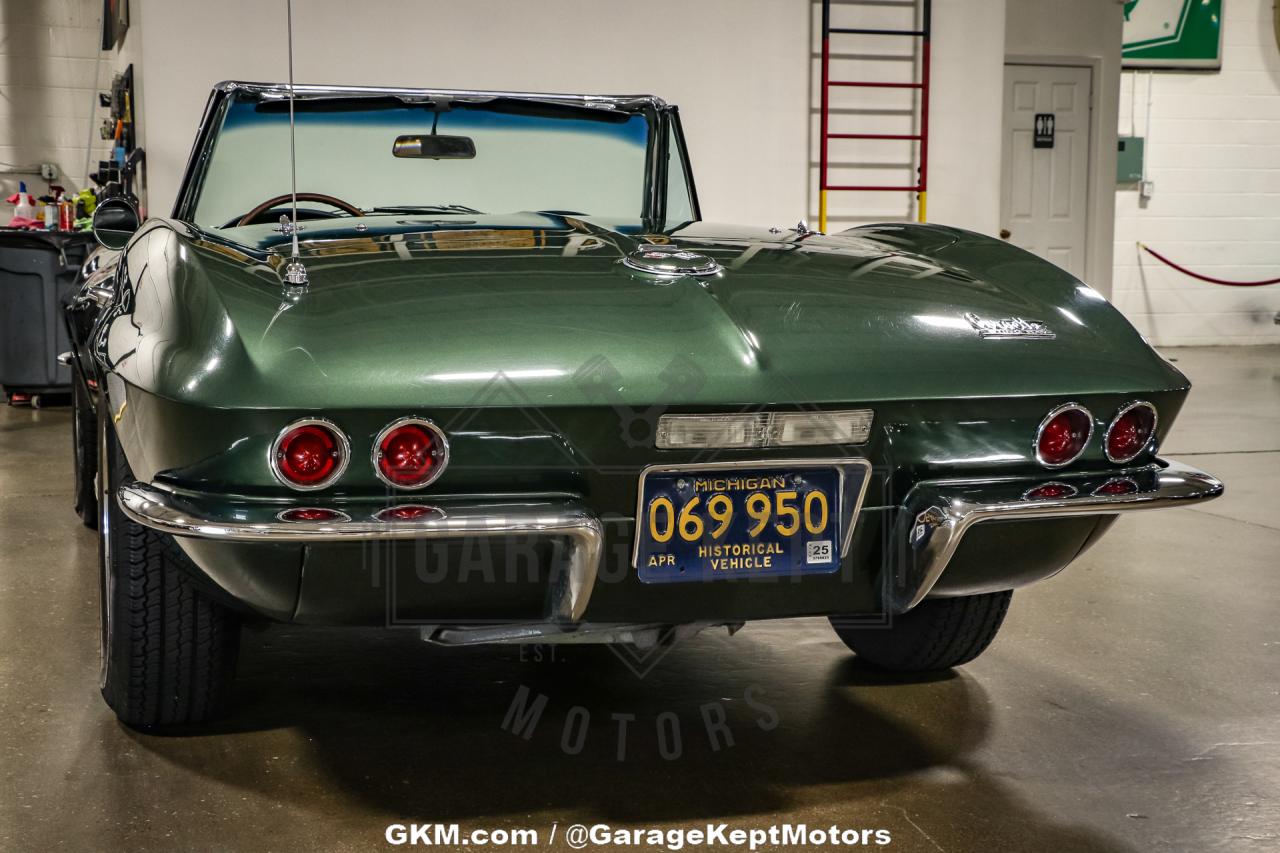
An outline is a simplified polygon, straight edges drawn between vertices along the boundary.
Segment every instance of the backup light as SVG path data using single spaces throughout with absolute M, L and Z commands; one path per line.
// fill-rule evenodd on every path
M 727 449 L 760 447 L 764 445 L 768 416 L 764 414 L 748 414 L 744 415 L 663 415 L 659 419 L 656 437 L 656 446 L 661 449 L 705 449 L 716 448 Z
M 1104 448 L 1108 459 L 1114 463 L 1126 463 L 1134 459 L 1147 449 L 1153 440 L 1157 418 L 1156 410 L 1151 404 L 1144 401 L 1137 401 L 1129 404 L 1120 410 L 1110 424 L 1104 438 Z
M 872 410 L 848 410 L 789 413 L 775 413 L 772 417 L 769 445 L 774 446 L 862 444 L 868 440 L 874 416 Z
M 271 469 L 278 480 L 293 489 L 306 491 L 324 488 L 340 477 L 348 462 L 349 444 L 345 435 L 334 425 L 322 419 L 304 419 L 289 425 L 277 437 L 271 453 Z
M 714 414 L 703 415 L 685 414 L 664 415 L 659 418 L 655 445 L 660 449 L 724 449 L 853 444 L 865 443 L 869 438 L 874 416 L 873 410 L 845 410 L 839 411 L 760 413 L 730 415 Z

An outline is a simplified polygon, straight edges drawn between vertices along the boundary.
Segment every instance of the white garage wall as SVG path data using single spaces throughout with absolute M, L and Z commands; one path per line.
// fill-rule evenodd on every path
M 24 180 L 30 191 L 39 196 L 47 191 L 47 183 L 39 177 L 39 163 L 53 162 L 62 174 L 53 182 L 76 191 L 88 185 L 85 170 L 87 143 L 93 126 L 93 146 L 89 171 L 96 170 L 97 162 L 108 157 L 109 145 L 98 137 L 97 128 L 108 112 L 96 106 L 96 92 L 109 90 L 111 77 L 134 60 L 139 39 L 139 14 L 134 14 L 131 27 L 118 51 L 100 52 L 102 0 L 2 0 L 0 8 L 0 197 L 9 197 Z
M 652 92 L 680 106 L 695 167 L 705 219 L 788 225 L 804 216 L 808 194 L 805 163 L 808 20 L 802 3 L 773 0 L 658 0 L 641 5 L 573 0 L 518 3 L 481 0 L 459 3 L 376 0 L 354 5 L 344 0 L 294 0 L 295 75 L 298 82 L 614 93 Z M 284 2 L 257 0 L 142 0 L 148 25 L 143 54 L 149 80 L 143 107 L 152 120 L 146 139 L 151 179 L 150 204 L 155 214 L 169 211 L 209 88 L 221 79 L 286 80 Z
M 814 3 L 809 0 L 654 0 L 642 7 L 584 0 L 549 0 L 522 4 L 477 0 L 466 4 L 372 0 L 355 11 L 343 0 L 295 0 L 295 63 L 298 82 L 609 92 L 653 92 L 681 106 L 706 220 L 788 226 L 803 217 L 816 218 L 815 140 L 806 127 L 813 90 Z M 148 21 L 143 50 L 147 81 L 142 109 L 152 120 L 147 137 L 151 211 L 169 211 L 209 88 L 221 79 L 284 80 L 284 2 L 230 0 L 217 4 L 187 0 L 138 0 Z M 930 218 L 994 233 L 998 208 L 1000 74 L 1003 52 L 1004 0 L 936 0 L 935 9 L 933 168 Z M 867 198 L 853 201 L 866 219 L 909 216 L 906 193 L 896 196 L 897 209 L 875 209 Z
M 1006 0 L 935 0 L 931 113 L 929 178 L 927 214 L 930 221 L 955 225 L 995 236 L 999 228 L 1003 91 L 1003 67 L 1006 37 Z
M 1089 221 L 1085 281 L 1103 294 L 1110 295 L 1112 286 L 1117 123 L 1121 69 L 1122 24 L 1123 16 L 1121 3 L 1116 0 L 1078 0 L 1051 2 L 1040 0 L 1008 0 L 1006 28 L 1006 53 L 1011 60 L 1076 64 L 1078 59 L 1086 59 L 1094 66 L 1092 132 L 1092 144 L 1088 198 Z
M 1280 308 L 1280 285 L 1240 289 L 1201 282 L 1170 269 L 1136 248 L 1139 240 L 1184 266 L 1207 275 L 1232 280 L 1254 280 L 1280 277 L 1280 58 L 1273 33 L 1272 0 L 1227 0 L 1224 4 L 1223 68 L 1220 72 L 1127 71 L 1121 89 L 1121 132 L 1147 136 L 1147 175 L 1154 183 L 1154 196 L 1143 204 L 1136 187 L 1124 186 L 1116 193 L 1115 272 L 1114 303 L 1152 340 L 1160 345 L 1280 343 L 1280 328 L 1273 320 Z M 1150 124 L 1145 119 L 1149 85 L 1151 100 Z

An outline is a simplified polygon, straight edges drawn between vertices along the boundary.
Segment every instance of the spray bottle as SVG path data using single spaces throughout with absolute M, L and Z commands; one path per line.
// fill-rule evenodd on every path
M 14 217 L 20 219 L 34 220 L 36 216 L 36 212 L 34 201 L 28 192 L 25 183 L 21 181 L 14 213 Z

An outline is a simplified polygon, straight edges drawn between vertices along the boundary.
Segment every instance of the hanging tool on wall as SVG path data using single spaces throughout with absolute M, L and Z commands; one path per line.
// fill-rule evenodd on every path
M 99 104 L 110 110 L 100 129 L 100 138 L 111 143 L 110 159 L 98 161 L 98 171 L 88 176 L 100 187 L 98 198 L 122 196 L 136 203 L 138 185 L 143 177 L 141 169 L 145 161 L 145 151 L 137 145 L 137 130 L 134 111 L 134 67 L 130 64 L 124 71 L 113 78 L 110 92 L 99 93 Z

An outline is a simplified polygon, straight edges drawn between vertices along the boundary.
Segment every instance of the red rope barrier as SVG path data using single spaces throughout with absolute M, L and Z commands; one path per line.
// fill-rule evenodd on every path
M 1170 260 L 1139 241 L 1138 246 L 1145 251 L 1170 267 L 1184 274 L 1199 280 L 1220 285 L 1241 287 L 1262 286 L 1280 283 L 1280 278 L 1265 280 L 1245 282 L 1219 279 L 1194 272 Z

